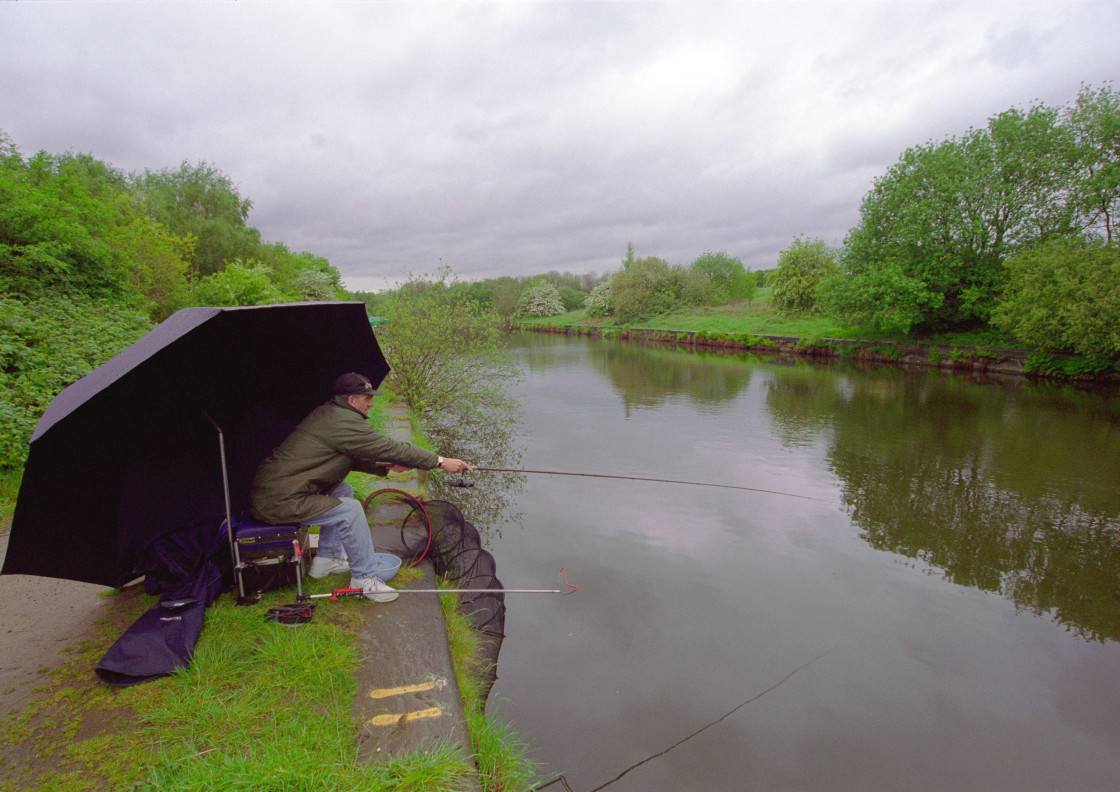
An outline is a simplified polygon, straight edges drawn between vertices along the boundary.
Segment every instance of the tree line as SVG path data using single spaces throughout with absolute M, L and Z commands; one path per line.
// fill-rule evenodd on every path
M 29 300 L 62 294 L 112 299 L 146 312 L 155 322 L 188 305 L 244 305 L 305 299 L 330 299 L 342 294 L 339 274 L 326 259 L 262 240 L 259 231 L 246 223 L 252 202 L 242 197 L 228 176 L 206 162 L 140 173 L 125 173 L 88 154 L 40 152 L 26 160 L 7 136 L 0 132 L 0 293 Z
M 1073 102 L 1058 108 L 1039 103 L 998 113 L 981 128 L 907 149 L 863 198 L 858 224 L 835 249 L 819 238 L 800 236 L 781 252 L 775 269 L 753 273 L 725 252 L 707 252 L 685 267 L 654 256 L 636 257 L 631 245 L 620 269 L 591 283 L 561 285 L 556 273 L 518 280 L 492 281 L 470 286 L 504 316 L 548 316 L 579 309 L 626 325 L 694 305 L 716 305 L 751 298 L 759 285 L 771 286 L 770 304 L 784 314 L 826 313 L 846 324 L 916 339 L 944 332 L 986 331 L 1023 346 L 1079 354 L 1112 365 L 1120 352 L 1120 95 L 1108 83 L 1101 87 L 1083 86 Z
M 124 348 L 178 308 L 196 305 L 236 306 L 313 299 L 335 299 L 343 294 L 338 272 L 323 258 L 265 241 L 247 222 L 251 201 L 242 197 L 230 179 L 211 165 L 182 163 L 178 168 L 127 174 L 88 154 L 38 154 L 25 158 L 7 136 L 0 132 L 0 470 L 22 465 L 27 440 L 45 407 L 58 392 Z
M 836 251 L 819 240 L 798 239 L 781 257 L 772 282 L 774 304 L 781 309 L 825 312 L 851 323 L 915 336 L 942 331 L 993 328 L 1027 346 L 1115 358 L 1120 352 L 1120 132 L 1120 96 L 1108 85 L 1098 88 L 1084 86 L 1071 104 L 1055 108 L 1040 103 L 995 114 L 984 127 L 907 149 L 863 198 L 859 222 Z
M 673 264 L 658 256 L 637 257 L 630 243 L 618 271 L 601 275 L 551 271 L 539 275 L 518 277 L 504 276 L 468 282 L 439 278 L 442 287 L 503 319 L 523 317 L 543 317 L 584 310 L 590 317 L 611 317 L 617 322 L 630 323 L 683 307 L 700 305 L 717 306 L 740 300 L 750 300 L 765 281 L 765 272 L 752 272 L 738 259 L 723 251 L 704 253 L 688 265 Z M 382 306 L 397 298 L 398 289 L 378 293 L 353 293 L 356 298 L 365 300 L 372 315 L 381 314 Z M 426 280 L 413 278 L 403 288 L 418 289 Z

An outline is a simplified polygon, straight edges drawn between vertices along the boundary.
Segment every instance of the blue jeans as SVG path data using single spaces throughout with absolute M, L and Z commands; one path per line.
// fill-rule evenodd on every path
M 373 577 L 377 567 L 374 557 L 375 551 L 369 527 L 362 504 L 353 497 L 353 489 L 348 483 L 342 482 L 333 489 L 330 494 L 341 499 L 341 503 L 325 512 L 307 520 L 303 524 L 320 526 L 317 554 L 326 557 L 339 558 L 348 557 L 352 578 Z

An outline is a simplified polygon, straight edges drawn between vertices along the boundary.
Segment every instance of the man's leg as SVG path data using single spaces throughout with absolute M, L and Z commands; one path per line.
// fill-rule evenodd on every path
M 343 482 L 330 493 L 341 499 L 341 504 L 308 521 L 320 526 L 319 553 L 326 553 L 325 557 L 340 558 L 342 548 L 348 557 L 351 574 L 351 586 L 367 589 L 367 597 L 379 602 L 386 602 L 397 598 L 397 594 L 375 576 L 377 567 L 373 542 L 362 504 L 352 497 L 352 488 Z
M 377 567 L 374 557 L 375 550 L 362 504 L 351 496 L 341 494 L 337 489 L 331 493 L 341 498 L 341 503 L 324 513 L 307 521 L 320 527 L 318 554 L 330 558 L 348 558 L 351 572 L 356 577 L 372 576 Z
M 337 520 L 327 520 L 327 515 L 331 514 L 340 507 L 336 507 L 323 514 L 310 519 L 304 524 L 320 526 L 320 529 L 316 557 L 321 557 L 325 559 L 344 559 L 348 556 L 341 538 L 340 525 Z M 345 481 L 337 485 L 330 494 L 340 499 L 353 498 L 353 488 Z

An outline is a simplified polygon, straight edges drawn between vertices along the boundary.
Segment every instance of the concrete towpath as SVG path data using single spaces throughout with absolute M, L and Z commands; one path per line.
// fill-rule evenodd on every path
M 360 650 L 366 658 L 359 670 L 355 714 L 362 725 L 359 740 L 359 761 L 380 761 L 387 757 L 428 748 L 440 742 L 456 745 L 469 757 L 472 751 L 450 651 L 442 608 L 437 593 L 402 594 L 391 603 L 370 603 L 359 630 Z M 390 408 L 390 437 L 409 442 L 412 433 L 406 409 Z M 417 567 L 423 576 L 407 588 L 434 589 L 437 583 L 431 563 L 425 561 Z M 396 474 L 388 486 L 418 494 L 420 480 L 415 471 L 406 477 Z M 475 782 L 460 787 L 464 790 L 481 789 Z M 378 528 L 374 528 L 375 547 L 379 542 Z
M 67 658 L 64 650 L 96 635 L 96 623 L 107 616 L 112 604 L 109 598 L 99 596 L 106 588 L 91 584 L 25 575 L 0 575 L 0 660 L 0 714 L 21 708 L 30 701 L 35 688 L 45 683 L 49 669 L 62 664 Z M 7 553 L 9 525 L 0 526 L 0 564 Z

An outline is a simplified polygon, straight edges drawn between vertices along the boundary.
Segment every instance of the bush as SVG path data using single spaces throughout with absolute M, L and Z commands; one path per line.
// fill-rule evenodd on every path
M 518 412 L 517 402 L 506 391 L 507 384 L 517 381 L 522 374 L 507 349 L 499 316 L 485 310 L 453 282 L 450 269 L 445 267 L 433 277 L 410 277 L 409 281 L 386 297 L 380 311 L 388 321 L 375 329 L 392 369 L 387 384 L 412 411 L 423 418 L 430 435 L 437 440 L 443 453 L 464 454 L 477 444 L 493 440 L 509 430 L 511 416 Z
M 282 303 L 288 301 L 272 282 L 269 267 L 254 261 L 244 262 L 237 260 L 228 263 L 223 270 L 202 278 L 196 283 L 189 296 L 190 304 L 200 306 L 233 307 Z
M 632 260 L 611 279 L 611 293 L 615 318 L 625 324 L 668 312 L 681 305 L 687 272 L 683 267 L 671 265 L 663 259 L 651 256 Z
M 772 287 L 771 306 L 784 313 L 799 312 L 818 312 L 820 308 L 817 295 L 818 287 L 822 280 L 838 271 L 835 253 L 821 239 L 812 240 L 797 236 L 789 249 L 780 252 L 778 269 L 771 272 L 766 282 Z
M 87 298 L 55 297 L 26 301 L 0 295 L 0 469 L 20 466 L 26 455 L 28 441 L 44 410 L 59 392 L 115 355 L 152 328 L 145 312 L 122 304 Z
M 584 308 L 587 295 L 577 289 L 567 286 L 560 286 L 558 289 L 561 302 L 565 312 L 575 311 Z
M 1066 350 L 1085 356 L 1112 356 L 1120 354 L 1120 249 L 1100 241 L 1053 240 L 1010 259 L 1007 264 L 1008 282 L 993 316 L 995 325 L 1033 346 Z
M 338 299 L 340 288 L 337 276 L 328 272 L 307 269 L 299 271 L 293 284 L 299 299 L 307 301 L 330 301 Z
M 592 288 L 585 301 L 584 306 L 589 317 L 605 317 L 613 314 L 613 306 L 610 281 L 605 281 Z
M 557 287 L 550 282 L 543 280 L 538 280 L 529 285 L 522 293 L 518 301 L 516 315 L 531 317 L 542 317 L 553 316 L 564 312 L 564 307 Z
M 696 259 L 689 267 L 689 276 L 686 282 L 686 293 L 690 301 L 698 304 L 721 305 L 737 299 L 752 299 L 755 289 L 756 281 L 752 273 L 748 273 L 741 261 L 732 257 L 725 252 L 706 252 Z

